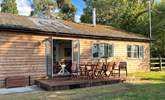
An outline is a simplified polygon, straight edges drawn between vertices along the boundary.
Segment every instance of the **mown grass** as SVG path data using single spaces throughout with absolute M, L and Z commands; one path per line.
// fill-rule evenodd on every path
M 155 84 L 155 82 L 160 83 L 165 83 L 165 72 L 144 72 L 146 73 L 140 72 L 142 73 L 138 72 L 140 73 L 132 73 L 128 75 L 130 76 L 139 77 L 143 80 L 149 80 L 151 84 L 152 83 L 154 82 Z
M 117 84 L 102 86 L 89 88 L 77 89 L 72 90 L 58 91 L 52 92 L 42 91 L 26 93 L 17 94 L 5 95 L 0 96 L 0 100 L 164 100 L 165 98 L 165 72 L 152 72 L 148 73 L 137 73 L 129 74 L 129 76 L 134 77 L 140 77 L 143 79 L 137 82 L 136 81 L 132 83 L 132 82 L 121 83 Z

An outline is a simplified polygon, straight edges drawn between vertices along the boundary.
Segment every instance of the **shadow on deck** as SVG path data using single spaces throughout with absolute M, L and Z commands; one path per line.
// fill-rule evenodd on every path
M 119 78 L 108 78 L 104 79 L 106 78 L 102 79 L 80 79 L 82 78 L 74 79 L 68 78 L 64 79 L 60 79 L 55 78 L 53 79 L 36 80 L 35 83 L 38 87 L 39 87 L 45 90 L 50 91 L 63 90 L 72 89 L 81 88 L 90 87 L 97 86 L 106 85 L 122 82 L 126 80 Z

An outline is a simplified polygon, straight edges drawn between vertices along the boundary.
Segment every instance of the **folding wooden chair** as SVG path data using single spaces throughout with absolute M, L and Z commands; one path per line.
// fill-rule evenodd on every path
M 127 62 L 120 62 L 118 63 L 113 67 L 113 69 L 112 69 L 112 75 L 114 76 L 115 74 L 118 74 L 119 77 L 121 76 L 121 71 L 126 71 L 126 76 L 127 76 Z M 116 73 L 117 72 L 117 73 Z
M 115 65 L 115 62 L 108 62 L 107 67 L 106 75 L 109 77 L 113 74 L 113 69 Z
M 119 65 L 119 76 L 120 78 L 121 70 L 122 70 L 126 71 L 126 75 L 127 77 L 127 62 L 120 62 Z
M 104 65 L 103 62 L 98 62 L 96 65 L 94 72 L 95 77 L 98 78 L 103 78 L 103 75 L 101 74 L 105 74 L 102 72 L 104 71 L 103 68 Z

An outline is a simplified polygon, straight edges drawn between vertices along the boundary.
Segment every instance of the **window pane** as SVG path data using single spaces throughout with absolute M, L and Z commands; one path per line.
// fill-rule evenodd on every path
M 112 57 L 113 55 L 113 47 L 114 46 L 110 45 L 108 47 L 108 57 Z
M 127 47 L 127 51 L 130 52 L 131 50 L 131 46 L 129 44 Z
M 127 56 L 130 57 L 131 57 L 131 52 L 127 52 Z
M 99 57 L 99 44 L 94 44 L 92 49 L 93 57 L 96 58 L 94 57 Z
M 131 47 L 133 46 L 128 45 L 127 48 L 127 57 L 131 57 L 132 53 L 131 52 Z
M 139 53 L 137 52 L 133 52 L 133 57 L 135 58 L 139 58 Z
M 134 51 L 133 56 L 135 58 L 139 58 L 139 46 L 135 45 L 137 46 L 133 46 L 133 53 Z
M 141 46 L 139 48 L 139 56 L 140 58 L 144 58 L 144 48 L 145 47 Z
M 99 57 L 104 57 L 105 55 L 105 51 L 104 53 L 105 49 L 104 44 L 100 44 L 99 49 Z
M 109 52 L 108 48 L 108 44 L 104 44 L 104 57 L 108 58 L 106 57 L 108 57 L 108 50 Z

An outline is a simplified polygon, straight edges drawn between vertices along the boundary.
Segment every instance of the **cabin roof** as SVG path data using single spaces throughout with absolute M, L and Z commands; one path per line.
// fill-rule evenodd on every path
M 110 26 L 100 25 L 93 26 L 92 24 L 79 23 L 75 23 L 70 21 L 66 21 L 57 19 L 47 19 L 32 17 L 21 16 L 17 15 L 9 14 L 2 13 L 1 15 L 0 13 L 0 30 L 8 29 L 17 30 L 17 31 L 22 30 L 34 32 L 42 32 L 46 34 L 52 34 L 52 35 L 57 33 L 63 35 L 65 34 L 70 35 L 75 35 L 93 37 L 98 37 L 114 39 L 112 38 L 124 39 L 128 40 L 127 39 L 143 41 L 149 41 L 150 39 L 141 35 L 133 33 L 131 33 L 115 28 Z

